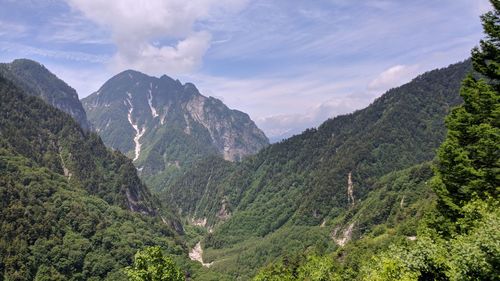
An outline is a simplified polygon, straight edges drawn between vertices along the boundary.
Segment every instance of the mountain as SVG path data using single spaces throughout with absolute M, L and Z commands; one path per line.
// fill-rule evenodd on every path
M 471 69 L 471 62 L 468 60 L 442 69 L 434 70 L 421 75 L 405 85 L 388 91 L 366 108 L 353 113 L 328 120 L 316 129 L 309 129 L 301 134 L 267 147 L 240 163 L 228 163 L 214 157 L 198 163 L 167 187 L 168 192 L 163 193 L 162 200 L 176 207 L 190 224 L 204 226 L 208 231 L 203 240 L 205 251 L 205 262 L 213 262 L 212 269 L 247 278 L 255 274 L 255 269 L 285 253 L 302 251 L 310 246 L 325 249 L 342 246 L 351 239 L 356 239 L 368 233 L 378 225 L 386 223 L 397 209 L 412 206 L 417 202 L 428 202 L 426 192 L 420 192 L 421 196 L 410 196 L 414 183 L 423 184 L 432 174 L 429 169 L 417 168 L 404 172 L 398 186 L 391 188 L 405 190 L 407 194 L 403 200 L 403 193 L 388 197 L 383 192 L 379 197 L 384 199 L 385 204 L 377 204 L 376 192 L 388 184 L 383 178 L 399 178 L 390 174 L 432 160 L 438 147 L 445 137 L 444 119 L 451 108 L 461 103 L 459 92 L 461 81 Z M 410 236 L 415 234 L 415 225 L 403 232 Z M 408 213 L 403 212 L 405 218 L 412 217 L 412 211 L 407 208 Z
M 188 240 L 178 218 L 171 209 L 160 202 L 141 181 L 131 160 L 119 152 L 107 148 L 96 133 L 82 128 L 70 115 L 54 107 L 38 97 L 24 91 L 17 79 L 11 80 L 0 74 L 0 229 L 0 280 L 126 280 L 124 268 L 131 265 L 137 251 L 149 246 L 158 246 L 181 267 L 183 272 L 195 280 L 226 280 L 223 275 L 209 271 L 198 263 L 190 260 L 188 256 Z
M 6 79 L 2 78 L 2 86 L 0 110 L 0 147 L 7 149 L 16 155 L 21 155 L 36 163 L 39 167 L 44 167 L 55 173 L 65 176 L 70 184 L 78 186 L 86 191 L 103 199 L 109 203 L 128 209 L 150 215 L 156 215 L 156 205 L 149 191 L 140 180 L 131 161 L 122 154 L 109 151 L 95 133 L 85 131 L 67 114 L 45 103 L 38 98 L 26 95 Z
M 0 74 L 12 81 L 27 94 L 39 97 L 49 104 L 69 114 L 86 130 L 90 129 L 90 124 L 87 119 L 86 113 L 78 98 L 77 92 L 63 81 L 61 80 L 39 63 L 28 59 L 17 59 L 10 63 L 0 63 Z
M 0 76 L 0 194 L 2 199 L 0 203 L 0 280 L 124 280 L 122 269 L 131 263 L 134 253 L 146 245 L 160 245 L 182 260 L 187 260 L 187 250 L 175 229 L 178 224 L 171 211 L 162 207 L 141 182 L 131 161 L 122 154 L 108 150 L 97 135 L 81 128 L 69 115 L 49 105 L 39 98 L 28 95 L 11 81 Z
M 104 84 L 98 91 L 83 99 L 82 101 L 91 122 L 103 140 L 108 146 L 121 151 L 132 159 L 144 178 L 148 179 L 151 186 L 161 189 L 161 185 L 173 174 L 197 160 L 209 155 L 222 155 L 226 160 L 238 161 L 251 154 L 255 153 L 268 144 L 268 139 L 264 134 L 245 113 L 229 109 L 218 99 L 202 96 L 192 83 L 183 84 L 164 75 L 160 78 L 151 77 L 136 71 L 129 70 L 116 75 Z

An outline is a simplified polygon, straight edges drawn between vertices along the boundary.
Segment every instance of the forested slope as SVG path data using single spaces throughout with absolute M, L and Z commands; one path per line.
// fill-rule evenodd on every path
M 86 130 L 90 130 L 90 124 L 84 109 L 78 98 L 77 92 L 65 82 L 60 79 L 41 64 L 35 61 L 27 59 L 17 59 L 9 63 L 0 63 L 0 73 L 6 78 L 14 83 L 27 94 L 39 97 L 47 103 L 69 114 L 78 122 L 80 126 Z
M 491 0 L 492 10 L 481 16 L 486 37 L 472 51 L 473 70 L 463 79 L 460 94 L 464 102 L 451 110 L 446 118 L 447 133 L 437 152 L 431 180 L 426 180 L 427 189 L 435 200 L 423 211 L 425 217 L 418 224 L 416 235 L 401 239 L 386 239 L 391 231 L 381 232 L 377 230 L 331 255 L 321 255 L 313 254 L 297 258 L 291 261 L 284 259 L 263 269 L 256 277 L 255 281 L 266 280 L 399 280 L 499 280 L 500 272 L 500 203 L 499 199 L 500 187 L 500 31 L 500 0 Z M 376 213 L 377 200 L 367 205 Z M 403 220 L 395 225 L 399 228 L 411 221 Z M 422 185 L 414 182 L 408 182 L 416 188 Z M 379 195 L 390 195 L 390 188 Z M 418 195 L 416 190 L 406 194 Z M 370 213 L 365 213 L 362 217 L 370 217 Z M 400 208 L 405 208 L 403 199 Z M 394 183 L 401 182 L 397 178 Z
M 146 245 L 158 245 L 168 252 L 177 255 L 180 260 L 187 260 L 187 251 L 177 231 L 183 231 L 173 213 L 160 205 L 138 178 L 135 168 L 129 159 L 117 152 L 112 152 L 105 147 L 98 136 L 83 130 L 71 116 L 47 104 L 39 98 L 24 94 L 17 86 L 0 76 L 0 199 L 0 280 L 123 280 L 122 268 L 130 264 L 136 251 Z
M 359 207 L 376 187 L 377 183 L 382 176 L 434 159 L 435 151 L 446 135 L 444 118 L 451 108 L 460 103 L 459 90 L 461 81 L 471 69 L 470 60 L 438 70 L 434 70 L 419 76 L 409 83 L 397 88 L 390 90 L 365 109 L 329 120 L 316 129 L 310 129 L 301 134 L 267 148 L 239 164 L 229 164 L 213 158 L 197 165 L 171 186 L 162 199 L 175 205 L 191 221 L 198 224 L 206 219 L 206 226 L 214 230 L 204 238 L 208 261 L 215 260 L 213 267 L 222 270 L 229 263 L 248 271 L 286 252 L 320 244 L 330 247 L 347 232 L 350 239 L 360 237 L 377 224 L 376 220 L 349 220 L 353 210 Z M 387 211 L 374 209 L 372 215 L 383 214 Z M 220 268 L 216 262 L 221 259 Z
M 40 166 L 45 167 L 54 172 L 66 176 L 70 184 L 86 190 L 91 194 L 95 194 L 108 202 L 131 210 L 153 215 L 157 212 L 155 203 L 149 191 L 140 181 L 130 160 L 121 154 L 112 152 L 106 148 L 100 139 L 96 134 L 84 131 L 69 115 L 56 109 L 45 103 L 41 99 L 26 95 L 13 84 L 0 76 L 0 143 L 1 147 L 32 160 Z

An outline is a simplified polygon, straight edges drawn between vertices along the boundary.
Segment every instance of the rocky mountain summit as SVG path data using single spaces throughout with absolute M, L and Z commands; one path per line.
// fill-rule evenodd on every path
M 269 143 L 265 135 L 245 113 L 230 109 L 216 98 L 203 96 L 193 84 L 189 83 L 184 84 L 165 75 L 159 78 L 149 76 L 133 70 L 127 70 L 111 78 L 96 92 L 82 100 L 90 121 L 107 145 L 124 153 L 132 159 L 142 175 L 162 175 L 158 182 L 168 179 L 172 174 L 196 160 L 211 155 L 219 155 L 230 161 L 238 161 L 247 155 L 254 154 Z

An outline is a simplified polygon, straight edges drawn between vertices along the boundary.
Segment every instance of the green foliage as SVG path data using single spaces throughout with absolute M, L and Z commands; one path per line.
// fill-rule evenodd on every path
M 321 257 L 316 255 L 309 255 L 305 257 L 285 258 L 283 260 L 269 266 L 260 271 L 253 279 L 255 281 L 272 281 L 276 280 L 303 281 L 319 281 L 342 280 L 336 272 L 335 274 L 335 264 L 334 259 L 330 256 L 325 256 Z
M 481 49 L 477 48 L 473 50 L 474 69 L 488 78 L 479 80 L 470 75 L 464 80 L 461 93 L 465 103 L 453 110 L 446 120 L 448 134 L 438 153 L 438 164 L 436 168 L 435 189 L 439 197 L 439 203 L 438 207 L 445 218 L 453 221 L 462 216 L 461 211 L 463 206 L 474 199 L 485 199 L 491 196 L 496 198 L 500 189 L 500 88 L 498 88 L 498 73 L 500 73 L 500 20 L 500 10 L 496 9 L 482 16 L 484 29 L 489 38 L 481 42 Z M 500 5 L 498 1 L 491 1 L 496 8 Z
M 500 71 L 499 73 L 500 65 L 500 26 L 499 22 L 500 16 L 500 1 L 496 0 L 489 0 L 494 9 L 481 16 L 484 32 L 487 36 L 486 39 L 480 41 L 480 47 L 475 47 L 472 51 L 472 58 L 474 70 L 488 78 L 490 84 L 494 87 L 496 91 L 500 91 Z
M 352 234 L 361 237 L 350 242 L 345 246 L 334 249 L 314 250 L 312 253 L 299 258 L 287 259 L 285 263 L 278 261 L 262 269 L 257 276 L 264 277 L 270 280 L 283 278 L 287 274 L 291 274 L 295 280 L 361 280 L 361 267 L 374 256 L 387 250 L 391 244 L 405 241 L 410 237 L 416 236 L 418 224 L 425 214 L 434 207 L 432 203 L 435 199 L 427 183 L 432 176 L 431 163 L 426 163 L 386 175 L 374 184 L 374 190 L 368 194 L 364 200 L 336 219 L 333 223 L 347 225 L 355 222 L 356 228 Z M 297 232 L 297 230 L 284 228 L 288 231 Z M 303 275 L 299 275 L 300 272 L 307 272 L 307 275 Z M 393 272 L 398 273 L 399 268 L 395 268 Z M 285 248 L 290 249 L 289 243 Z M 285 246 L 287 242 L 282 242 Z
M 0 230 L 0 280 L 124 280 L 121 268 L 131 264 L 134 253 L 143 246 L 158 245 L 179 257 L 187 251 L 170 225 L 174 225 L 175 219 L 167 210 L 157 210 L 160 206 L 139 179 L 132 163 L 120 153 L 107 150 L 97 135 L 83 131 L 70 116 L 48 105 L 39 98 L 27 96 L 13 84 L 0 76 Z M 152 215 L 163 213 L 168 225 Z M 138 211 L 133 213 L 128 210 Z
M 500 247 L 498 243 L 500 239 L 500 210 L 497 202 L 492 205 L 482 201 L 474 201 L 465 207 L 464 219 L 460 223 L 469 230 L 465 233 L 458 234 L 450 239 L 446 239 L 429 229 L 419 235 L 415 243 L 404 246 L 394 246 L 387 252 L 375 258 L 373 262 L 364 267 L 364 278 L 368 280 L 497 280 L 500 275 Z
M 181 281 L 185 280 L 184 275 L 171 258 L 164 256 L 160 247 L 156 246 L 146 248 L 137 252 L 134 258 L 134 265 L 125 269 L 128 280 L 133 281 Z
M 47 103 L 69 114 L 86 130 L 90 129 L 90 125 L 87 119 L 86 114 L 78 98 L 77 92 L 63 81 L 58 78 L 52 73 L 39 63 L 28 59 L 17 59 L 10 63 L 0 63 L 0 74 L 14 83 L 27 94 L 41 98 Z
M 39 165 L 47 168 L 56 173 L 66 176 L 71 184 L 80 187 L 112 204 L 118 205 L 124 208 L 153 215 L 159 206 L 148 190 L 141 182 L 131 161 L 121 154 L 107 149 L 97 135 L 84 130 L 68 115 L 47 104 L 38 98 L 27 95 L 9 81 L 0 76 L 0 129 L 1 141 L 0 146 L 34 161 Z
M 500 204 L 498 197 L 500 182 L 500 90 L 498 82 L 500 70 L 499 42 L 500 38 L 500 1 L 492 0 L 494 11 L 486 13 L 482 18 L 487 39 L 480 42 L 482 47 L 473 49 L 474 69 L 484 77 L 479 80 L 470 75 L 464 80 L 461 93 L 465 103 L 454 109 L 447 119 L 448 134 L 438 153 L 438 163 L 433 185 L 438 197 L 437 213 L 433 213 L 429 218 L 419 234 L 415 243 L 394 246 L 387 252 L 376 257 L 373 263 L 364 266 L 364 279 L 377 280 L 498 280 L 500 272 Z
M 228 272 L 234 276 L 252 276 L 259 267 L 275 260 L 287 252 L 302 251 L 309 247 L 333 250 L 335 246 L 332 236 L 341 240 L 345 230 L 353 225 L 350 238 L 355 241 L 376 227 L 380 233 L 413 236 L 419 219 L 433 200 L 426 183 L 432 175 L 429 165 L 396 174 L 390 174 L 433 159 L 436 150 L 445 137 L 446 131 L 443 120 L 451 107 L 460 103 L 459 90 L 461 81 L 470 69 L 470 62 L 466 61 L 446 68 L 423 74 L 404 86 L 391 90 L 365 109 L 327 121 L 317 129 L 311 129 L 282 142 L 267 147 L 256 155 L 234 164 L 211 158 L 195 165 L 171 184 L 161 198 L 180 209 L 189 222 L 194 219 L 207 219 L 207 226 L 214 229 L 204 237 L 205 253 L 214 270 Z M 348 173 L 352 173 L 354 204 L 349 203 L 347 191 Z M 315 242 L 311 237 L 317 237 Z
M 55 173 L 22 156 L 17 155 L 4 149 L 0 149 L 0 224 L 0 277 L 10 280 L 115 280 L 124 279 L 119 270 L 130 264 L 134 253 L 140 248 L 150 245 L 160 245 L 171 254 L 182 255 L 187 251 L 181 244 L 175 232 L 156 218 L 151 218 L 130 212 L 109 204 L 103 200 L 69 184 L 64 176 Z

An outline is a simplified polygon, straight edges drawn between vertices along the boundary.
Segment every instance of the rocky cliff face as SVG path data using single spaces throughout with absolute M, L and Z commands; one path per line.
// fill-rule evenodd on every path
M 209 155 L 220 155 L 230 161 L 237 161 L 248 155 L 253 154 L 268 144 L 268 139 L 264 134 L 245 113 L 230 109 L 217 99 L 201 95 L 195 86 L 190 83 L 183 84 L 164 75 L 160 78 L 152 77 L 136 71 L 129 70 L 116 75 L 108 81 L 97 91 L 82 101 L 92 124 L 107 145 L 128 155 L 144 177 L 162 175 L 153 185 L 168 179 L 172 174 L 196 160 Z
M 28 59 L 17 59 L 10 63 L 4 63 L 0 64 L 0 74 L 9 80 L 12 81 L 26 93 L 35 96 L 42 98 L 47 103 L 69 114 L 87 131 L 90 127 L 89 123 L 84 109 L 78 98 L 77 92 L 63 81 L 61 80 L 39 63 Z

